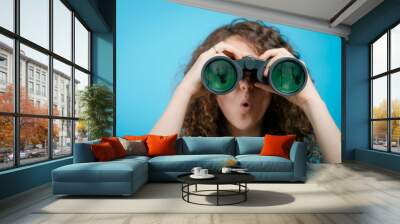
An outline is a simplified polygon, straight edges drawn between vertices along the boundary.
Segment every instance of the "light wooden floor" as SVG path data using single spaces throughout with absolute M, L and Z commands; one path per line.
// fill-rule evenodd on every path
M 212 224 L 227 223 L 231 224 L 244 223 L 248 224 L 259 223 L 302 223 L 306 224 L 321 223 L 359 223 L 400 224 L 400 174 L 391 172 L 357 163 L 352 162 L 338 165 L 312 165 L 308 173 L 308 182 L 319 184 L 338 195 L 349 203 L 362 201 L 368 204 L 361 213 L 355 214 L 150 214 L 38 214 L 32 213 L 39 207 L 54 200 L 54 196 L 52 196 L 50 186 L 46 185 L 2 201 L 0 201 L 0 223 L 5 223 L 9 224 L 14 223 L 44 224 L 57 223 L 82 223 L 87 224 L 91 223 L 122 224 L 146 224 L 167 223 L 174 224 L 187 223 Z

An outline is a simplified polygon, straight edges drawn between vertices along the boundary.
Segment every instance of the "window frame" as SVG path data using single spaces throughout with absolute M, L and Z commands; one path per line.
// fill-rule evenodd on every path
M 400 26 L 400 19 L 387 28 L 375 38 L 370 42 L 368 43 L 369 63 L 369 76 L 368 80 L 369 84 L 369 148 L 370 150 L 382 152 L 394 154 L 400 154 L 400 152 L 392 152 L 392 138 L 391 134 L 392 130 L 392 121 L 400 121 L 400 117 L 392 117 L 392 113 L 391 109 L 392 105 L 391 92 L 391 82 L 392 76 L 399 72 L 400 72 L 400 67 L 395 68 L 391 69 L 391 30 L 397 26 Z M 373 82 L 374 80 L 382 77 L 386 77 L 387 95 L 387 103 L 386 107 L 387 113 L 386 118 L 373 118 Z M 374 75 L 373 72 L 373 44 L 378 40 L 385 35 L 387 33 L 387 64 L 386 71 L 382 73 Z M 373 125 L 372 125 L 374 121 L 386 121 L 387 130 L 386 131 L 387 138 L 386 139 L 386 151 L 381 150 L 374 148 L 373 139 Z
M 75 139 L 75 130 L 76 122 L 80 118 L 75 116 L 75 109 L 73 106 L 70 116 L 59 116 L 53 115 L 53 98 L 54 94 L 53 89 L 53 59 L 72 67 L 71 68 L 71 83 L 74 84 L 75 81 L 75 69 L 87 74 L 89 78 L 88 86 L 92 86 L 92 62 L 91 51 L 92 47 L 91 38 L 93 32 L 79 15 L 65 0 L 59 0 L 67 9 L 71 11 L 71 16 L 70 20 L 71 24 L 71 59 L 68 59 L 54 52 L 53 39 L 53 26 L 54 22 L 53 13 L 53 0 L 48 0 L 49 6 L 49 45 L 48 49 L 20 35 L 20 0 L 13 0 L 13 7 L 14 13 L 13 22 L 14 30 L 12 31 L 0 26 L 0 35 L 13 39 L 13 54 L 11 74 L 14 80 L 13 105 L 14 109 L 13 112 L 4 112 L 0 111 L 0 116 L 9 117 L 13 118 L 13 166 L 0 168 L 0 172 L 17 168 L 45 162 L 52 160 L 58 160 L 64 158 L 73 156 Z M 20 45 L 22 44 L 48 56 L 49 60 L 48 65 L 48 84 L 45 93 L 48 98 L 48 111 L 46 115 L 21 113 L 20 108 Z M 43 118 L 47 119 L 48 125 L 47 147 L 48 153 L 47 158 L 36 162 L 21 164 L 19 144 L 20 139 L 20 119 L 25 117 L 28 118 Z M 54 151 L 53 142 L 53 122 L 57 120 L 62 120 L 71 121 L 71 153 L 67 155 L 57 156 L 52 155 Z M 75 63 L 75 18 L 81 23 L 88 32 L 88 70 Z M 74 85 L 72 85 L 71 90 L 72 95 L 71 104 L 74 105 L 76 96 Z M 36 81 L 36 70 L 33 70 L 33 82 L 35 87 Z M 26 75 L 27 79 L 26 81 L 31 80 L 28 72 Z M 39 76 L 39 83 L 41 83 L 41 76 Z

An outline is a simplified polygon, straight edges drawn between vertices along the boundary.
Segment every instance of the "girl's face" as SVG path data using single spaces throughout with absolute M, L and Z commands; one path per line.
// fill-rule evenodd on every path
M 265 91 L 259 88 L 255 87 L 248 74 L 244 74 L 244 79 L 240 81 L 236 88 L 228 94 L 222 95 L 217 95 L 216 98 L 218 104 L 229 124 L 229 128 L 233 135 L 260 135 L 262 120 L 263 116 L 270 104 L 272 98 L 271 93 Z M 250 56 L 258 58 L 258 56 L 252 48 L 243 40 L 236 36 L 232 36 L 225 40 L 225 42 L 236 47 L 238 49 Z

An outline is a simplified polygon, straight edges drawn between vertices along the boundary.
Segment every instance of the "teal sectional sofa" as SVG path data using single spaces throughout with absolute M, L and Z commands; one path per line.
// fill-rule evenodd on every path
M 177 139 L 176 143 L 177 155 L 151 157 L 141 156 L 128 156 L 121 159 L 105 162 L 96 162 L 89 145 L 99 142 L 95 141 L 76 144 L 73 159 L 75 163 L 52 170 L 52 185 L 54 194 L 83 195 L 131 195 L 147 182 L 175 181 L 178 175 L 189 172 L 194 167 L 199 166 L 208 169 L 212 172 L 218 172 L 230 160 L 234 158 L 242 168 L 247 168 L 249 172 L 255 176 L 256 181 L 263 182 L 304 182 L 306 178 L 306 161 L 305 142 L 293 142 L 290 153 L 290 159 L 273 156 L 262 156 L 258 155 L 263 145 L 263 137 L 182 137 Z

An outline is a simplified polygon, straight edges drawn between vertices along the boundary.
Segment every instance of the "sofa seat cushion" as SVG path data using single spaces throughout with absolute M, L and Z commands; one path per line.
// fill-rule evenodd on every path
M 239 165 L 243 168 L 247 168 L 249 172 L 293 172 L 293 165 L 292 161 L 289 160 L 282 157 L 274 156 L 263 156 L 250 154 L 248 155 L 240 155 L 236 156 L 237 161 L 238 159 Z
M 137 160 L 140 161 L 146 162 L 151 158 L 147 156 L 146 156 L 131 155 L 124 157 L 113 161 L 113 162 L 120 161 L 124 161 L 128 162 Z
M 155 157 L 149 160 L 149 170 L 153 172 L 157 171 L 170 172 L 190 172 L 193 167 L 200 167 L 208 169 L 213 172 L 219 171 L 227 162 L 227 161 L 231 159 L 236 159 L 232 155 L 212 154 L 204 154 L 202 155 L 183 155 L 165 156 L 161 156 Z
M 60 167 L 52 171 L 53 181 L 62 182 L 131 182 L 133 176 L 142 175 L 147 177 L 147 165 L 146 161 L 138 159 L 122 159 L 118 160 L 104 162 L 100 162 L 80 163 L 72 164 Z

